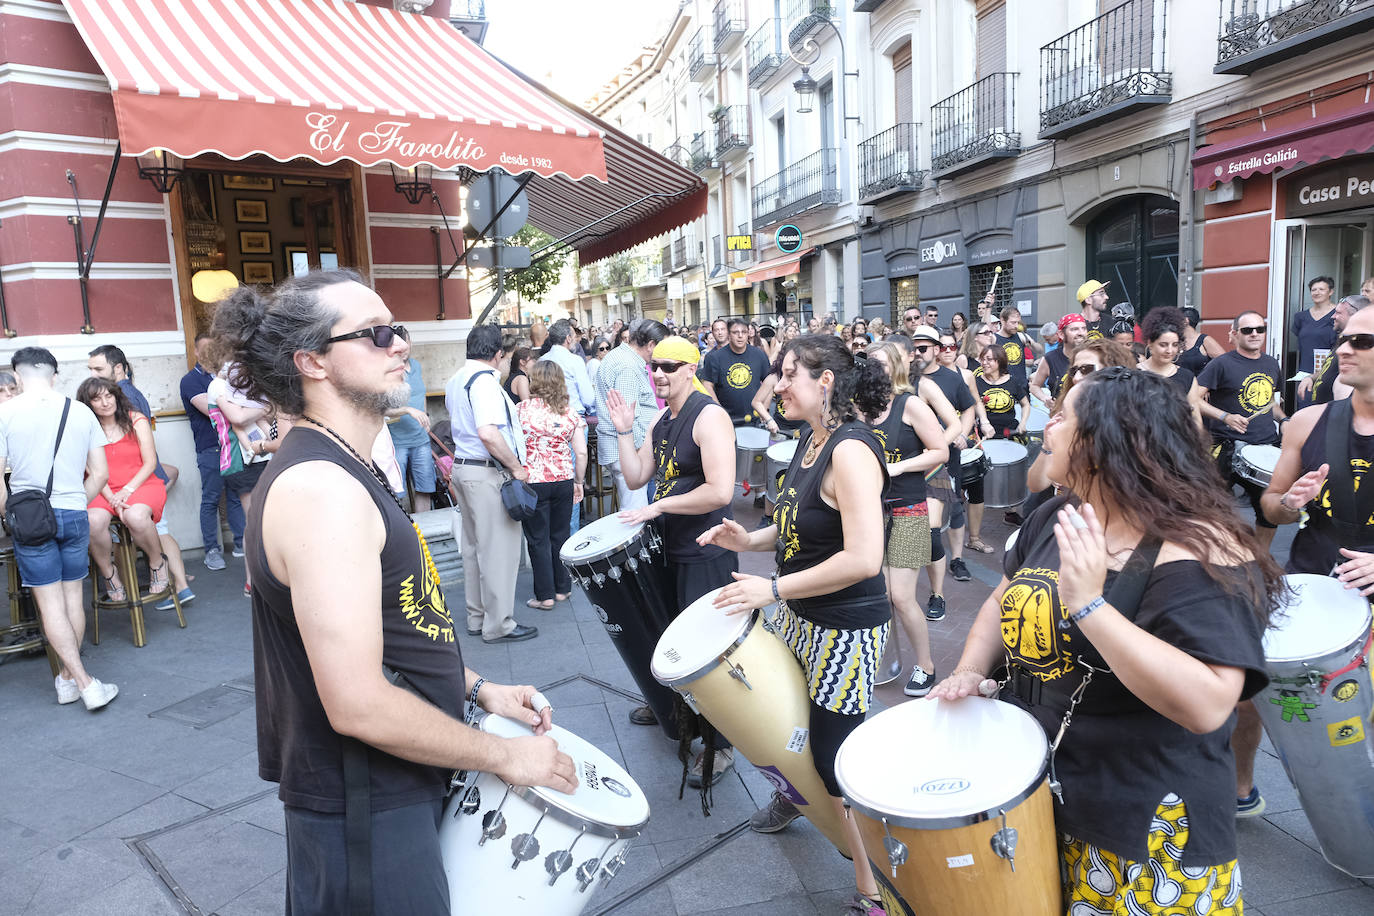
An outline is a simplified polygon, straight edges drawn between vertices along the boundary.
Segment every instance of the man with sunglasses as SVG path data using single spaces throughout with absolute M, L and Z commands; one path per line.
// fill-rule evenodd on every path
M 1267 328 L 1264 316 L 1254 311 L 1245 311 L 1233 320 L 1231 335 L 1233 349 L 1210 361 L 1196 381 L 1203 397 L 1200 407 L 1209 424 L 1214 443 L 1214 454 L 1223 477 L 1230 485 L 1239 484 L 1248 496 L 1255 514 L 1257 536 L 1266 549 L 1272 542 L 1276 528 L 1261 509 L 1262 487 L 1236 475 L 1234 468 L 1235 449 L 1246 444 L 1278 445 L 1280 438 L 1280 424 L 1286 420 L 1279 396 L 1282 374 L 1278 361 L 1265 352 Z

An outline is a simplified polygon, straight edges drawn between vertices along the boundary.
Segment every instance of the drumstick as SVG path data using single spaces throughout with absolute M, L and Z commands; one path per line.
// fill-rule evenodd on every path
M 1001 274 L 1002 270 L 1000 265 L 995 268 L 993 280 L 984 298 L 985 300 L 992 297 Z

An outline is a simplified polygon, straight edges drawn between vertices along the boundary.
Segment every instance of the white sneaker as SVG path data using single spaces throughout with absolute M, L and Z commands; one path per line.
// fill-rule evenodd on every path
M 80 699 L 81 694 L 75 680 L 64 678 L 59 673 L 54 680 L 58 703 L 64 705 L 73 703 Z
M 113 700 L 118 694 L 118 687 L 113 684 L 106 684 L 96 679 L 92 679 L 91 683 L 85 688 L 80 691 L 80 697 L 89 712 L 103 707 Z

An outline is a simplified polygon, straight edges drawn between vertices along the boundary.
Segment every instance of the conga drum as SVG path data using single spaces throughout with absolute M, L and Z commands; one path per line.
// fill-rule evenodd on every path
M 767 498 L 776 505 L 782 481 L 791 463 L 797 447 L 798 439 L 788 439 L 773 444 L 768 447 L 766 453 L 766 473 L 765 490 Z
M 1062 912 L 1058 855 L 1051 800 L 1046 776 L 1048 743 L 1042 729 L 1029 713 L 1001 701 L 970 696 L 959 701 L 910 701 L 872 716 L 844 740 L 836 760 L 837 779 L 863 839 L 889 916 L 1059 916 Z
M 1027 497 L 1028 450 L 1024 445 L 1006 440 L 986 440 L 981 444 L 987 455 L 989 466 L 984 489 L 986 507 L 994 509 L 1008 509 L 1021 505 Z
M 744 426 L 735 428 L 737 452 L 736 480 L 744 485 L 745 493 L 764 488 L 766 483 L 765 453 L 770 444 L 770 437 L 767 431 L 757 427 Z
M 565 541 L 559 556 L 588 599 L 665 734 L 674 741 L 678 738 L 674 715 L 674 693 L 657 682 L 649 669 L 655 644 L 677 611 L 662 540 L 652 525 L 624 522 L 612 514 L 583 527 Z
M 1233 469 L 1237 476 L 1266 489 L 1270 482 L 1281 452 L 1280 447 L 1269 445 L 1242 444 L 1236 447 L 1233 454 Z
M 575 916 L 583 911 L 594 893 L 613 878 L 626 860 L 630 844 L 648 822 L 650 811 L 645 793 L 615 760 L 569 731 L 554 724 L 548 734 L 573 760 L 579 785 L 570 796 L 549 788 L 510 785 L 494 774 L 469 771 L 459 772 L 455 789 L 447 803 L 438 834 L 454 914 L 525 913 L 547 916 Z M 507 738 L 532 735 L 530 726 L 489 714 L 477 726 L 487 733 Z
M 1332 577 L 1294 574 L 1285 578 L 1293 591 L 1263 637 L 1270 684 L 1252 699 L 1296 791 L 1326 860 L 1335 867 L 1358 878 L 1374 878 L 1374 740 L 1370 737 L 1374 695 L 1370 671 L 1371 613 L 1368 601 Z
M 769 629 L 760 610 L 731 616 L 711 605 L 720 589 L 715 589 L 691 604 L 664 632 L 653 654 L 652 672 L 659 681 L 681 694 L 690 707 L 704 717 L 847 856 L 848 850 L 842 823 L 815 768 L 809 737 L 810 703 L 802 668 L 789 648 Z

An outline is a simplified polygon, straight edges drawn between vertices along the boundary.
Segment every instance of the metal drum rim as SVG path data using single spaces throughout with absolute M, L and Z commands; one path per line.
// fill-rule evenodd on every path
M 718 667 L 738 650 L 759 624 L 761 609 L 755 609 L 750 612 L 749 623 L 738 636 L 721 651 L 715 654 L 709 662 L 689 674 L 666 680 L 659 678 L 657 674 L 651 671 L 661 684 L 671 689 L 675 689 L 701 679 Z
M 846 806 L 858 811 L 876 821 L 912 829 L 939 831 L 974 825 L 1000 817 L 1003 811 L 1009 813 L 1037 792 L 1047 776 L 1049 762 L 1047 757 L 1028 786 L 1005 801 L 991 808 L 964 815 L 955 815 L 927 818 L 883 812 L 867 804 L 853 799 L 843 784 L 844 780 L 837 770 L 836 777 L 841 786 L 843 800 Z
M 570 567 L 598 561 L 607 558 L 620 551 L 627 551 L 631 544 L 646 538 L 646 534 L 650 529 L 650 524 L 642 521 L 639 528 L 628 538 L 598 554 L 575 557 L 565 557 L 560 549 L 559 559 L 564 565 Z M 573 538 L 569 536 L 568 543 L 572 542 Z
M 1265 663 L 1269 673 L 1283 676 L 1286 672 L 1273 670 L 1272 666 L 1286 664 L 1292 665 L 1301 664 L 1304 671 L 1319 670 L 1329 667 L 1332 671 L 1350 661 L 1356 649 L 1361 648 L 1370 637 L 1370 629 L 1374 624 L 1368 614 L 1365 619 L 1364 627 L 1360 634 L 1338 649 L 1331 649 L 1318 656 L 1289 657 L 1265 656 Z M 1331 665 L 1325 665 L 1326 661 L 1336 663 Z

